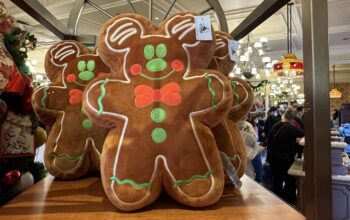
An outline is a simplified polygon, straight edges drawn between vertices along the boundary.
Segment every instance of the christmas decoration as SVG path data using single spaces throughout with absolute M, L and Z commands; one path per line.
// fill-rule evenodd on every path
M 260 90 L 260 89 L 264 87 L 271 82 L 267 80 L 262 80 L 262 81 L 258 83 L 258 84 L 254 86 L 251 82 L 247 81 L 247 82 L 252 88 L 254 92 L 256 92 Z

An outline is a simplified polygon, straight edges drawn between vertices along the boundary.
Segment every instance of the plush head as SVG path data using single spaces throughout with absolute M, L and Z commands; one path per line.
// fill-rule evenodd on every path
M 90 83 L 84 94 L 84 109 L 92 120 L 98 125 L 111 128 L 104 145 L 101 163 L 101 175 L 104 188 L 111 202 L 121 210 L 128 211 L 139 209 L 152 203 L 159 195 L 162 188 L 179 202 L 192 206 L 206 206 L 214 203 L 220 198 L 223 188 L 223 170 L 219 154 L 210 127 L 216 125 L 227 113 L 232 101 L 230 85 L 223 75 L 213 70 L 199 69 L 207 67 L 215 50 L 215 41 L 197 41 L 195 37 L 194 15 L 189 13 L 175 14 L 163 22 L 158 29 L 150 20 L 139 15 L 125 14 L 114 17 L 103 26 L 99 39 L 99 51 L 104 62 L 112 69 L 113 77 L 101 77 Z
M 46 167 L 51 174 L 59 178 L 66 179 L 72 179 L 80 177 L 84 175 L 94 168 L 99 168 L 99 158 L 105 136 L 107 131 L 95 125 L 86 115 L 82 108 L 82 97 L 84 89 L 88 83 L 99 75 L 109 72 L 108 68 L 101 60 L 97 52 L 90 52 L 86 47 L 79 43 L 74 41 L 62 41 L 52 46 L 48 51 L 45 60 L 45 68 L 48 77 L 52 83 L 46 87 L 41 87 L 36 90 L 33 96 L 33 107 L 41 121 L 51 128 L 48 138 L 45 151 L 45 163 Z
M 219 31 L 215 31 L 216 44 L 215 53 L 212 60 L 211 61 L 209 67 L 209 69 L 213 69 L 217 70 L 223 74 L 227 76 L 232 70 L 235 64 L 235 61 L 230 60 L 229 49 L 229 40 L 232 40 L 232 37 L 227 33 Z
M 151 21 L 143 19 L 139 15 L 129 14 L 124 15 L 121 19 L 112 19 L 106 23 L 100 35 L 99 42 L 99 47 L 101 56 L 105 62 L 115 74 L 119 72 L 122 65 L 122 72 L 127 79 L 133 78 L 134 80 L 145 78 L 153 80 L 164 79 L 173 74 L 182 75 L 192 67 L 201 68 L 206 68 L 211 59 L 215 49 L 214 41 L 197 41 L 195 37 L 194 22 L 194 16 L 184 13 L 169 18 L 162 23 L 158 29 Z

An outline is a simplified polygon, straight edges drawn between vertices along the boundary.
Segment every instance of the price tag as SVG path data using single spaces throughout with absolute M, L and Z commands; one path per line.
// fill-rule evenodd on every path
M 239 42 L 234 40 L 229 40 L 228 46 L 229 54 L 231 60 L 237 62 L 238 59 L 237 52 L 239 44 Z
M 210 17 L 209 15 L 205 15 L 203 16 L 195 16 L 195 22 L 196 38 L 197 40 L 206 41 L 212 40 L 212 30 L 211 26 Z

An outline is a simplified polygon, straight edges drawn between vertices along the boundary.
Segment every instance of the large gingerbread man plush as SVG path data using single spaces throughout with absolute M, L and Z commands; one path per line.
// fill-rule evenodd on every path
M 207 67 L 215 51 L 215 39 L 208 41 L 198 41 L 195 36 L 194 15 L 189 13 L 175 14 L 164 21 L 158 28 L 150 21 L 142 16 L 133 14 L 125 14 L 114 17 L 103 26 L 100 35 L 98 45 L 102 60 L 110 67 L 113 73 L 113 78 L 105 77 L 99 78 L 90 83 L 84 93 L 84 109 L 91 119 L 98 125 L 111 128 L 105 142 L 101 159 L 101 173 L 104 190 L 113 204 L 121 210 L 130 211 L 142 208 L 155 201 L 163 189 L 172 197 L 179 202 L 190 206 L 201 207 L 215 203 L 221 196 L 224 184 L 223 168 L 214 138 L 210 128 L 218 124 L 227 113 L 232 103 L 232 92 L 231 87 L 225 77 L 215 70 L 199 69 Z
M 97 52 L 90 52 L 86 47 L 79 43 L 74 41 L 62 41 L 52 46 L 48 51 L 45 59 L 45 68 L 48 77 L 52 82 L 49 86 L 38 88 L 33 95 L 33 106 L 38 116 L 43 123 L 50 127 L 50 131 L 46 145 L 44 162 L 47 169 L 54 176 L 61 179 L 72 179 L 79 178 L 95 168 L 99 170 L 99 165 L 100 155 L 107 130 L 97 126 L 87 117 L 82 108 L 82 100 L 83 92 L 88 82 L 96 77 L 109 71 L 108 67 L 102 62 Z
M 225 153 L 231 161 L 232 165 L 235 167 L 235 171 L 239 177 L 243 177 L 247 162 L 247 155 L 245 145 L 239 129 L 235 123 L 243 119 L 249 112 L 254 100 L 254 94 L 251 88 L 244 80 L 235 77 L 230 80 L 233 92 L 233 102 L 228 116 L 219 124 L 216 127 L 212 128 L 219 150 Z M 218 70 L 219 71 L 227 76 L 232 70 L 235 64 L 235 62 L 230 59 L 229 52 L 229 42 L 232 38 L 229 34 L 219 31 L 215 31 L 216 43 L 216 50 L 212 60 L 209 66 L 209 68 Z

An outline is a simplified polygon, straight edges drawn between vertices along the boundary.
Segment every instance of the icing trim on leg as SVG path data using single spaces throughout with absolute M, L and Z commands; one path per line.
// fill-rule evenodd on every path
M 241 158 L 237 152 L 233 142 L 233 138 L 230 132 L 228 132 L 230 139 L 231 145 L 235 153 L 232 157 L 229 157 L 229 159 L 233 161 L 237 159 L 239 160 L 239 164 L 237 168 L 237 170 L 239 170 L 241 166 L 242 162 Z M 227 119 L 226 117 L 223 121 L 226 129 L 228 131 L 230 130 L 227 123 Z
M 63 170 L 57 167 L 56 162 L 56 158 L 53 159 L 53 163 L 52 163 L 58 171 L 65 174 L 66 173 L 71 173 L 78 169 L 81 165 L 83 161 L 85 155 L 89 145 L 89 142 L 91 142 L 93 148 L 100 156 L 100 153 L 96 147 L 94 141 L 92 137 L 87 137 L 86 140 L 84 149 L 80 156 L 75 157 L 67 154 L 65 153 L 57 153 L 56 151 L 58 146 L 56 141 L 56 145 L 52 153 L 51 154 L 58 157 L 62 157 L 69 160 L 77 160 L 78 162 L 74 167 L 68 170 Z M 77 159 L 77 158 L 81 158 L 82 159 Z
M 203 175 L 193 175 L 193 176 L 186 180 L 177 180 L 173 183 L 173 187 L 175 188 L 179 185 L 182 184 L 186 184 L 186 185 L 191 183 L 194 181 L 192 180 L 199 179 L 207 179 L 209 176 L 210 175 L 214 173 L 212 170 L 210 170 Z
M 150 190 L 151 190 L 151 184 L 149 182 L 139 183 L 136 182 L 132 180 L 128 179 L 121 180 L 116 177 L 117 176 L 113 176 L 109 178 L 114 181 L 119 185 L 123 185 L 127 184 L 131 185 L 136 188 L 138 189 L 142 188 L 146 188 Z
M 239 156 L 236 154 L 232 155 L 234 156 L 232 156 L 228 158 L 232 161 L 235 161 Z
M 81 156 L 72 156 L 68 154 L 64 153 L 60 153 L 52 152 L 51 154 L 56 157 L 60 157 L 64 158 L 68 160 L 83 160 L 82 154 Z

